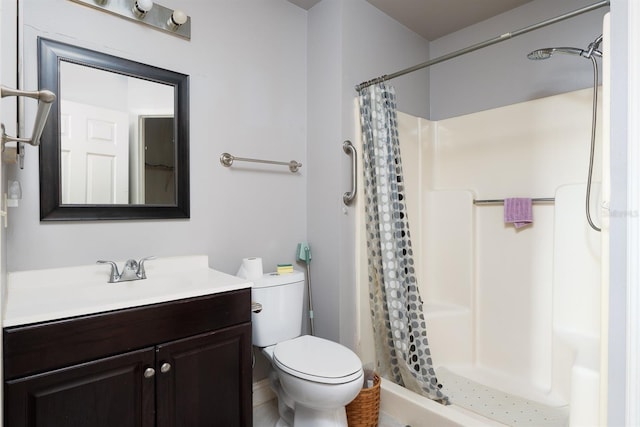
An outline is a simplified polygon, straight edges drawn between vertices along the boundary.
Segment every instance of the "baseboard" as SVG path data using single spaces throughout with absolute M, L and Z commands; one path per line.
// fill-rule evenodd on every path
M 253 407 L 258 406 L 276 398 L 275 394 L 270 387 L 268 378 L 255 382 L 254 382 L 252 387 L 253 393 Z

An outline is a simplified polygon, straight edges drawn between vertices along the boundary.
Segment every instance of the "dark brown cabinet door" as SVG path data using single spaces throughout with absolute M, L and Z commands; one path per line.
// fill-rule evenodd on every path
M 5 413 L 6 427 L 153 427 L 155 423 L 154 404 L 154 376 L 144 377 L 145 370 L 154 366 L 154 347 L 140 350 L 6 382 L 5 387 Z
M 251 323 L 239 325 L 157 346 L 156 364 L 157 370 L 156 383 L 157 391 L 157 427 L 251 427 L 252 423 L 251 392 Z

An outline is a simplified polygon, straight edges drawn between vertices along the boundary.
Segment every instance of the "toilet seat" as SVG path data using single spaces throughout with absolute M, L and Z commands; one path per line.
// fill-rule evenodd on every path
M 297 377 L 314 382 L 329 384 L 340 384 L 350 382 L 362 377 L 362 364 L 357 355 L 349 349 L 335 342 L 312 336 L 306 335 L 279 343 L 273 349 L 273 361 L 276 366 L 283 371 Z

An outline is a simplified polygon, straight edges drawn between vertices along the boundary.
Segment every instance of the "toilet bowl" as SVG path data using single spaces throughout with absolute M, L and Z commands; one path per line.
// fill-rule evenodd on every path
M 280 418 L 276 427 L 347 427 L 345 406 L 356 397 L 362 387 L 364 375 L 361 361 L 355 353 L 340 344 L 316 336 L 301 335 L 302 327 L 304 276 L 300 271 L 283 275 L 266 274 L 260 279 L 253 281 L 252 301 L 260 304 L 261 309 L 252 313 L 253 344 L 261 349 L 270 362 L 272 370 L 269 375 L 271 387 L 277 395 Z
M 287 411 L 279 426 L 337 427 L 347 426 L 345 406 L 355 398 L 362 387 L 364 374 L 360 360 L 355 353 L 342 345 L 317 337 L 304 335 L 299 337 L 279 343 L 263 350 L 275 370 L 278 383 L 273 387 L 280 401 L 289 402 L 291 412 Z M 293 420 L 288 419 L 293 413 Z

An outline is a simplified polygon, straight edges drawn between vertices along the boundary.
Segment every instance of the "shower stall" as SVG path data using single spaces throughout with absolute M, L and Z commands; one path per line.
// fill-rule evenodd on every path
M 438 121 L 432 121 L 399 113 L 398 122 L 407 205 L 418 285 L 422 297 L 432 358 L 443 392 L 450 397 L 452 406 L 423 401 L 389 382 L 383 386 L 383 411 L 387 399 L 389 411 L 414 403 L 426 410 L 419 419 L 440 425 L 601 426 L 607 410 L 600 405 L 606 392 L 606 351 L 605 301 L 608 290 L 606 270 L 607 215 L 601 214 L 608 198 L 608 125 L 606 120 L 608 100 L 606 78 L 602 88 L 590 88 Z M 360 353 L 365 363 L 374 361 L 367 281 L 366 238 L 363 221 L 358 226 L 356 250 L 359 306 Z M 504 222 L 503 201 L 507 197 L 533 198 L 533 224 L 518 230 Z M 549 48 L 531 53 L 537 59 L 558 53 L 574 54 L 593 60 L 600 55 L 600 37 L 585 49 Z M 361 192 L 357 197 L 360 218 L 364 218 Z

